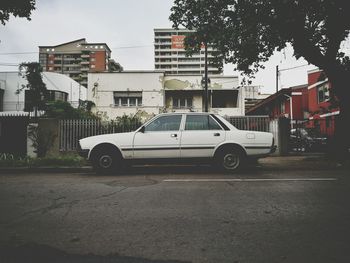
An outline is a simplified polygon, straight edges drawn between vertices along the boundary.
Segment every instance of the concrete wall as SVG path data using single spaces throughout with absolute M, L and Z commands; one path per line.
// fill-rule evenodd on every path
M 245 92 L 244 88 L 239 88 L 239 81 L 237 76 L 213 76 L 209 76 L 210 82 L 208 86 L 208 90 L 238 90 L 237 104 L 236 107 L 218 108 L 211 108 L 210 107 L 210 111 L 221 115 L 236 116 L 238 115 L 241 116 L 245 115 Z M 165 91 L 204 91 L 201 83 L 202 79 L 202 75 L 166 75 L 164 78 L 164 87 Z M 198 95 L 193 95 L 193 109 L 196 111 L 202 111 L 204 106 L 202 102 L 202 94 Z M 166 96 L 166 105 L 169 107 L 171 104 L 171 99 Z
M 164 108 L 163 83 L 163 72 L 146 72 L 127 72 L 105 73 L 89 73 L 88 78 L 88 99 L 96 103 L 95 111 L 102 116 L 107 116 L 109 120 L 125 114 L 129 115 L 139 112 L 143 112 L 147 115 L 152 115 L 157 114 Z M 118 107 L 114 105 L 114 91 L 142 91 L 142 106 L 136 107 Z
M 123 71 L 125 72 L 105 73 L 89 73 L 88 78 L 88 100 L 93 101 L 96 105 L 95 112 L 108 119 L 114 119 L 125 114 L 129 115 L 131 114 L 142 113 L 147 116 L 156 114 L 166 111 L 184 111 L 184 109 L 172 109 L 172 95 L 177 92 L 184 94 L 188 92 L 189 96 L 193 97 L 193 111 L 203 111 L 203 100 L 202 98 L 203 88 L 201 84 L 202 75 L 166 75 L 162 72 L 152 71 Z M 211 111 L 219 114 L 232 116 L 237 115 L 241 116 L 245 114 L 245 110 L 244 89 L 239 88 L 238 76 L 209 76 L 211 82 L 209 86 L 209 90 L 238 90 L 236 107 L 216 108 L 211 109 Z M 128 106 L 119 107 L 114 104 L 114 92 L 121 92 L 136 91 L 142 92 L 142 106 L 126 107 Z M 232 98 L 233 101 L 237 98 Z

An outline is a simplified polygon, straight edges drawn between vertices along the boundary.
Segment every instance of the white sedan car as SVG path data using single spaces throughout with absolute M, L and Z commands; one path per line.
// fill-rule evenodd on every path
M 168 113 L 157 115 L 134 132 L 110 134 L 94 136 L 79 140 L 79 148 L 78 152 L 92 162 L 94 169 L 99 173 L 105 173 L 118 172 L 127 162 L 138 163 L 136 162 L 150 163 L 162 161 L 163 162 L 174 163 L 174 161 L 190 161 L 199 160 L 216 164 L 222 170 L 228 172 L 234 171 L 240 167 L 248 157 L 256 158 L 264 157 L 275 151 L 273 134 L 265 132 L 239 130 L 223 118 L 217 115 L 208 113 Z

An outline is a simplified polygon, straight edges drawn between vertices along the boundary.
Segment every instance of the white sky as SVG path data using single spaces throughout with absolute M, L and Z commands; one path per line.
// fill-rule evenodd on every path
M 88 42 L 106 42 L 112 50 L 112 57 L 122 65 L 125 70 L 154 70 L 153 28 L 171 28 L 171 23 L 168 19 L 173 0 L 101 0 L 97 1 L 87 0 L 52 0 L 48 1 L 42 0 L 37 0 L 37 9 L 33 12 L 31 22 L 24 19 L 11 17 L 9 22 L 4 26 L 0 26 L 0 71 L 16 71 L 16 66 L 1 66 L 2 63 L 17 63 L 32 61 L 38 61 L 38 54 L 6 55 L 1 55 L 1 53 L 18 52 L 38 52 L 38 45 L 55 45 L 81 38 L 86 38 Z M 296 61 L 292 56 L 292 50 L 288 48 L 283 52 L 277 53 L 265 64 L 266 68 L 260 71 L 253 81 L 254 85 L 262 86 L 262 93 L 274 93 L 276 80 L 275 73 L 276 64 L 282 69 L 308 64 L 303 60 Z M 280 88 L 307 83 L 307 71 L 316 67 L 307 66 L 281 72 L 280 77 Z M 234 73 L 232 65 L 227 65 L 224 71 L 225 75 L 239 75 L 238 71 Z M 143 46 L 136 48 L 124 48 L 122 47 Z

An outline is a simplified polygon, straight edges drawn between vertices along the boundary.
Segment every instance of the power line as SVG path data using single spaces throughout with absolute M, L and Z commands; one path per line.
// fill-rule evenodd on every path
M 281 69 L 277 70 L 280 72 L 294 69 L 303 67 L 308 66 L 309 66 L 309 64 L 305 64 L 303 65 L 297 66 L 289 68 Z
M 0 55 L 26 55 L 37 54 L 40 52 L 38 51 L 29 51 L 25 52 L 8 52 L 0 53 Z M 131 49 L 140 48 L 153 47 L 153 45 L 139 45 L 137 46 L 127 46 L 115 47 L 109 48 L 113 50 L 120 49 Z M 77 50 L 66 50 L 63 52 L 72 52 Z

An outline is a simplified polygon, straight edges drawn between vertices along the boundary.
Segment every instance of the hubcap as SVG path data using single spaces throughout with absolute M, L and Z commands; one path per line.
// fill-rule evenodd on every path
M 223 160 L 223 164 L 226 169 L 230 169 L 231 170 L 237 168 L 239 164 L 239 156 L 236 154 L 230 153 L 225 155 Z
M 112 157 L 108 155 L 102 155 L 99 160 L 99 165 L 103 168 L 110 168 L 112 164 Z

